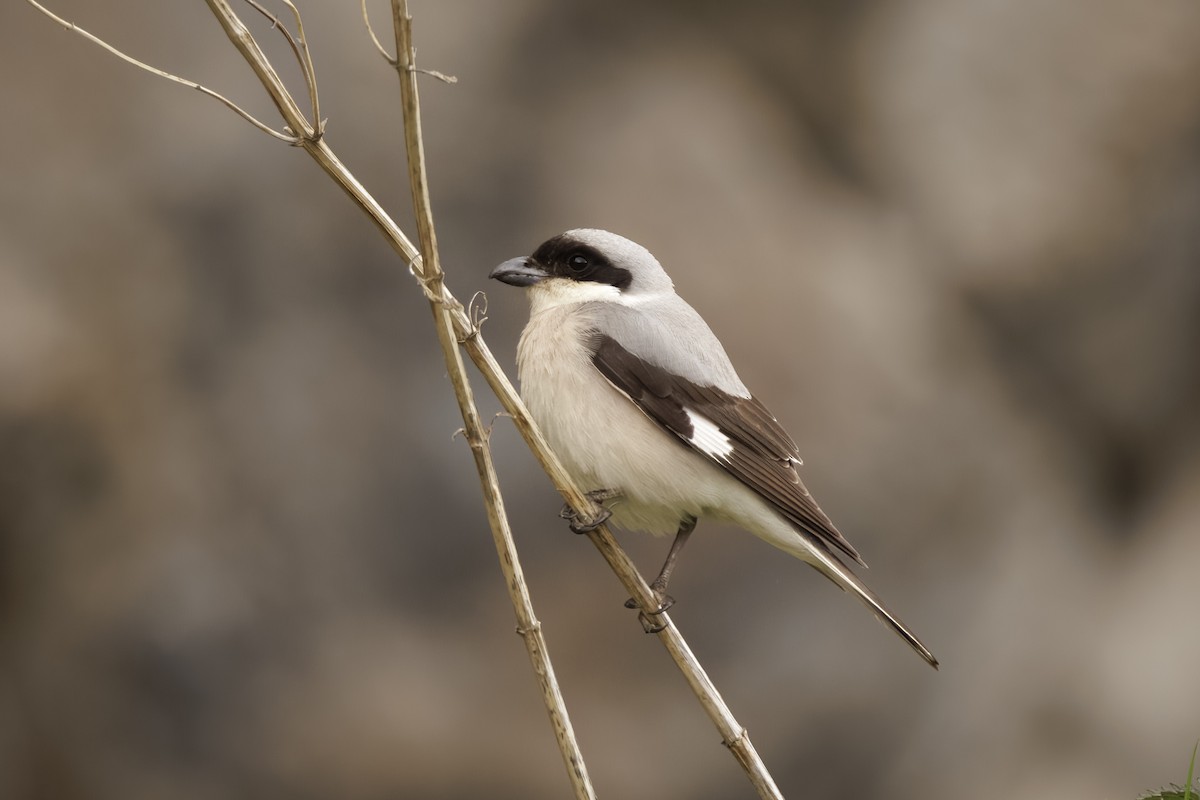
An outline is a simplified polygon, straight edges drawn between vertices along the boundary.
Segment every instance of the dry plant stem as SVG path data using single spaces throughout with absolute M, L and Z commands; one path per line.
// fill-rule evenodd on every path
M 288 0 L 282 0 L 292 12 L 297 28 L 298 41 L 278 18 L 255 0 L 243 0 L 250 6 L 271 22 L 274 29 L 278 30 L 288 43 L 301 69 L 309 91 L 312 114 L 312 120 L 319 125 L 323 125 L 321 118 L 316 86 L 315 70 L 313 66 L 301 15 L 295 5 Z
M 410 15 L 403 0 L 392 0 L 393 19 L 398 55 L 396 66 L 400 78 L 406 151 L 410 184 L 424 267 L 424 283 L 431 296 L 430 303 L 439 340 L 463 418 L 466 434 L 477 468 L 494 542 L 518 622 L 518 631 L 526 646 L 575 796 L 579 800 L 595 800 L 595 795 L 548 652 L 541 625 L 536 617 L 505 510 L 486 430 L 480 420 L 449 309 L 439 299 L 443 292 L 442 274 L 426 174 Z
M 297 143 L 308 149 L 308 145 L 319 143 L 320 135 L 318 128 L 310 124 L 254 38 L 226 0 L 205 0 L 233 44 L 239 51 L 257 76 L 287 124 L 287 129 L 301 140 Z M 305 70 L 306 83 L 313 80 L 311 74 Z M 315 94 L 315 81 L 308 90 Z
M 529 415 L 511 382 L 484 342 L 463 305 L 438 281 L 436 294 L 426 282 L 425 267 L 416 247 L 324 142 L 316 125 L 310 124 L 255 41 L 226 0 L 206 0 L 214 15 L 267 91 L 287 125 L 286 135 L 273 130 L 219 95 L 193 83 L 145 65 L 49 12 L 34 0 L 26 1 L 62 26 L 81 35 L 140 68 L 212 95 L 263 131 L 304 149 L 368 216 L 397 253 L 403 258 L 429 299 L 437 304 L 453 325 L 455 336 L 478 368 L 561 495 L 584 518 L 594 517 L 600 510 L 569 477 Z M 762 798 L 783 799 L 744 730 L 736 720 L 666 613 L 659 618 L 666 626 L 657 633 L 722 736 Z M 604 525 L 588 535 L 643 611 L 654 612 L 658 602 L 645 581 Z M 306 68 L 310 97 L 316 93 L 315 80 Z
M 119 50 L 89 32 L 54 14 L 35 0 L 26 1 L 47 17 L 66 29 L 81 36 L 130 64 L 157 76 L 193 89 L 217 100 L 258 129 L 276 138 L 291 144 L 297 144 L 297 137 L 276 131 L 250 114 L 226 97 L 197 83 L 156 68 L 138 60 Z
M 367 0 L 361 0 L 360 7 L 362 17 L 369 36 L 380 55 L 393 67 L 397 66 L 397 59 L 391 56 L 377 36 L 370 22 L 367 5 Z

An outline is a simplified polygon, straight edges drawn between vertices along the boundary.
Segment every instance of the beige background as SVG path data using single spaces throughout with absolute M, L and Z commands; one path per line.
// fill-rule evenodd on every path
M 460 77 L 460 84 L 423 83 L 432 188 L 452 290 L 490 293 L 489 342 L 508 364 L 527 310 L 519 292 L 485 281 L 490 267 L 571 226 L 609 227 L 647 244 L 722 338 L 744 378 L 801 442 L 807 484 L 872 565 L 868 579 L 943 659 L 936 674 L 813 571 L 743 534 L 702 523 L 673 584 L 679 623 L 790 798 L 1125 798 L 1183 777 L 1200 722 L 1197 560 L 1200 550 L 1200 6 L 1190 0 L 908 0 L 893 2 L 414 2 L 421 62 Z M 261 135 L 208 99 L 133 70 L 14 1 L 0 9 L 4 123 L 0 191 L 0 798 L 563 798 L 568 789 L 497 569 L 471 465 L 422 296 L 371 226 L 303 154 Z M 751 798 L 751 790 L 656 641 L 643 635 L 601 559 L 557 520 L 558 500 L 504 419 L 493 437 L 535 601 L 597 788 L 603 798 Z M 304 3 L 333 148 L 408 227 L 395 79 L 366 42 L 355 3 Z M 213 86 L 270 118 L 269 106 L 201 3 L 55 0 L 52 7 L 140 58 Z M 646 572 L 657 568 L 667 542 L 623 536 Z

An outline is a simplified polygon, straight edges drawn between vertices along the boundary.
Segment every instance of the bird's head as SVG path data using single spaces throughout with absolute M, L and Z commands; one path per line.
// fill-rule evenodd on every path
M 672 282 L 653 255 L 641 245 L 611 232 L 597 229 L 574 229 L 556 236 L 541 244 L 531 255 L 508 260 L 493 269 L 489 277 L 511 285 L 531 289 L 531 299 L 540 294 L 543 301 L 554 299 L 554 303 L 599 301 L 624 302 L 673 292 Z

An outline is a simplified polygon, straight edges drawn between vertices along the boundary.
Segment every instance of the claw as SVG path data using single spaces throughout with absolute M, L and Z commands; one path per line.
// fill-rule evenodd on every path
M 595 518 L 585 522 L 580 520 L 577 511 L 565 504 L 560 514 L 560 518 L 568 521 L 569 528 L 576 534 L 582 535 L 595 531 L 611 517 L 613 511 L 602 506 L 600 512 Z
M 606 501 L 621 497 L 620 491 L 611 489 L 601 489 L 587 492 L 587 498 L 600 505 L 601 511 L 594 519 L 580 520 L 580 515 L 569 504 L 565 504 L 560 512 L 560 518 L 568 521 L 570 529 L 577 534 L 586 534 L 594 531 L 608 520 L 612 514 L 611 510 L 602 505 Z
M 656 592 L 655 596 L 660 598 L 657 607 L 650 612 L 639 610 L 639 621 L 646 633 L 656 633 L 666 629 L 666 623 L 653 621 L 651 617 L 658 617 L 675 605 L 675 599 L 668 595 L 661 595 Z M 630 609 L 640 609 L 639 604 L 635 598 L 630 598 L 625 601 L 624 606 Z
M 668 595 L 665 595 L 661 597 L 658 607 L 649 613 L 656 616 L 661 614 L 673 607 L 676 602 L 674 598 Z M 624 606 L 629 609 L 635 609 L 639 608 L 639 604 L 636 599 L 631 597 L 624 602 Z

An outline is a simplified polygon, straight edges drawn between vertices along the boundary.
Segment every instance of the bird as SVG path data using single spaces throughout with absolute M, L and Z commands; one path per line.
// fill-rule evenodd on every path
M 936 670 L 938 661 L 924 644 L 845 563 L 867 564 L 818 505 L 799 477 L 800 458 L 796 444 L 774 416 L 743 384 L 719 340 L 701 316 L 675 292 L 673 281 L 652 253 L 632 240 L 605 230 L 580 228 L 551 237 L 527 256 L 507 260 L 490 271 L 489 278 L 526 290 L 531 312 L 516 349 L 520 394 L 531 415 L 572 478 L 604 509 L 599 520 L 581 520 L 564 508 L 578 534 L 609 520 L 621 528 L 675 536 L 660 574 L 651 584 L 660 614 L 675 602 L 666 592 L 679 555 L 701 518 L 731 523 L 808 564 L 857 599 Z

